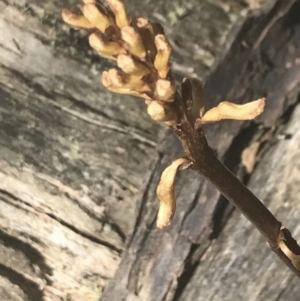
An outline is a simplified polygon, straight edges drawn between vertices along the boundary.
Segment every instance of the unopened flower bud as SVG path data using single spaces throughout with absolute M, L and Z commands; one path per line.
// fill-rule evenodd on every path
M 105 32 L 105 31 L 112 23 L 112 22 L 108 16 L 104 11 L 101 11 L 100 7 L 96 6 L 96 4 L 90 3 L 88 4 L 83 5 L 82 10 L 84 16 L 93 24 L 94 24 L 94 27 L 98 28 L 101 32 Z
M 158 121 L 176 121 L 176 115 L 172 109 L 166 104 L 163 104 L 157 101 L 152 101 L 148 106 L 147 111 L 153 120 Z
M 201 122 L 205 123 L 214 122 L 225 119 L 240 120 L 252 120 L 263 112 L 265 104 L 265 98 L 263 98 L 244 104 L 235 104 L 227 101 L 221 102 L 218 106 L 211 109 L 206 112 L 201 119 Z
M 144 46 L 141 38 L 140 35 L 136 32 L 134 28 L 130 26 L 126 26 L 121 29 L 121 36 L 123 40 L 125 43 L 125 48 L 132 54 L 140 58 L 144 58 L 146 55 L 145 47 Z
M 176 91 L 174 84 L 171 81 L 163 79 L 159 79 L 156 83 L 156 91 L 155 89 L 157 99 L 168 102 L 173 102 L 174 100 L 175 91 Z
M 64 21 L 65 22 L 70 25 L 76 27 L 89 29 L 95 27 L 86 17 L 82 15 L 78 15 L 72 12 L 67 9 L 63 9 L 62 12 L 62 17 Z
M 172 49 L 171 45 L 169 43 L 164 35 L 160 34 L 155 36 L 155 42 L 157 50 L 157 53 L 154 62 L 154 66 L 158 73 L 161 78 L 166 78 L 168 74 L 170 67 L 170 60 Z
M 156 46 L 154 42 L 154 38 L 155 34 L 154 33 L 154 29 L 152 25 L 147 19 L 143 18 L 138 18 L 134 21 L 137 27 L 141 37 L 147 53 L 152 62 L 153 62 L 157 52 Z
M 144 63 L 134 59 L 133 57 L 127 54 L 122 54 L 118 56 L 117 61 L 118 67 L 122 69 L 123 71 L 124 72 L 128 74 L 133 75 L 140 77 L 142 77 L 150 73 L 150 71 L 146 65 Z
M 176 202 L 174 192 L 174 188 L 177 172 L 180 166 L 185 165 L 191 163 L 185 158 L 180 158 L 171 163 L 172 164 L 165 169 L 161 176 L 161 178 L 156 190 L 157 196 L 160 202 L 157 220 L 157 228 L 164 228 L 170 225 L 172 219 L 175 213 L 176 207 Z
M 146 98 L 145 93 L 150 91 L 150 89 L 148 85 L 140 78 L 136 76 L 128 75 L 123 73 L 119 70 L 115 69 L 111 69 L 108 71 L 104 71 L 102 75 L 102 81 L 103 85 L 112 91 L 123 94 L 129 94 L 139 96 L 145 98 Z
M 121 47 L 120 43 L 114 42 L 109 42 L 105 40 L 100 36 L 95 33 L 94 33 L 89 36 L 89 42 L 90 46 L 94 49 L 102 56 L 111 59 L 116 59 L 116 57 L 120 54 L 125 52 L 125 49 Z
M 114 14 L 115 16 L 115 20 L 117 25 L 120 29 L 126 26 L 128 26 L 130 25 L 130 21 L 128 16 L 127 13 L 126 8 L 122 0 L 106 0 L 110 8 Z

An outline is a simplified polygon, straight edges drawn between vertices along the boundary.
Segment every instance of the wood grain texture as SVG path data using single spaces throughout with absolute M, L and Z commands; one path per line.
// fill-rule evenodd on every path
M 104 287 L 109 284 L 102 300 L 176 300 L 185 290 L 185 278 L 210 246 L 212 236 L 216 238 L 222 224 L 231 210 L 212 187 L 188 171 L 184 172 L 176 185 L 178 197 L 178 208 L 173 226 L 162 232 L 154 228 L 157 203 L 154 193 L 161 171 L 173 159 L 182 154 L 180 146 L 174 137 L 161 126 L 151 121 L 141 100 L 109 93 L 99 82 L 100 73 L 111 66 L 89 49 L 85 32 L 69 29 L 59 17 L 62 7 L 75 8 L 77 1 L 0 0 L 0 300 L 52 300 L 91 301 L 98 300 Z M 196 76 L 206 81 L 205 92 L 210 106 L 225 98 L 242 102 L 258 96 L 268 96 L 269 102 L 266 114 L 259 120 L 265 127 L 275 126 L 283 110 L 296 101 L 299 90 L 299 17 L 294 13 L 299 7 L 299 1 L 262 0 L 257 4 L 239 0 L 221 1 L 217 0 L 193 1 L 135 1 L 127 1 L 132 14 L 146 16 L 163 24 L 174 48 L 173 66 L 177 80 L 185 76 Z M 250 123 L 224 123 L 207 129 L 207 135 L 213 148 L 222 156 L 232 154 Z M 253 133 L 259 130 L 253 124 Z
M 151 185 L 147 185 L 142 198 L 138 218 L 139 222 L 133 235 L 114 279 L 107 288 L 101 300 L 105 301 L 114 300 L 178 300 L 190 279 L 189 276 L 197 266 L 197 262 L 202 258 L 210 246 L 212 239 L 217 239 L 219 231 L 222 227 L 222 222 L 231 210 L 213 187 L 192 175 L 186 175 L 184 185 L 178 184 L 178 211 L 174 218 L 172 226 L 164 232 L 157 232 L 153 223 L 156 211 L 149 215 L 152 202 L 147 191 L 154 188 L 157 182 L 157 177 L 152 177 Z M 287 107 L 296 102 L 299 94 L 299 80 L 300 70 L 297 61 L 300 38 L 299 26 L 298 22 L 293 23 L 293 13 L 299 6 L 299 1 L 279 2 L 275 6 L 266 11 L 261 15 L 254 16 L 245 22 L 227 54 L 206 80 L 205 92 L 210 106 L 216 105 L 221 99 L 234 99 L 243 102 L 253 99 L 259 96 L 267 96 L 268 102 L 266 111 L 259 120 L 265 132 L 269 126 L 275 126 L 283 112 L 283 108 Z M 209 142 L 221 157 L 225 154 L 225 160 L 233 169 L 240 159 L 241 152 L 254 134 L 260 131 L 258 125 L 246 123 L 223 122 L 216 125 L 208 127 L 206 131 Z M 168 145 L 173 143 L 171 137 L 166 139 Z M 243 286 L 239 286 L 239 293 L 242 294 L 244 290 Z M 218 289 L 222 290 L 220 281 Z

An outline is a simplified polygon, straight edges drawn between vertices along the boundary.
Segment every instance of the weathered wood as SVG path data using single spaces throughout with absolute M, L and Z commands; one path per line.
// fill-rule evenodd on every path
M 112 94 L 104 89 L 99 82 L 100 72 L 110 66 L 106 61 L 98 57 L 88 48 L 84 32 L 71 30 L 61 22 L 60 13 L 62 7 L 74 8 L 78 0 L 56 2 L 51 0 L 41 2 L 36 0 L 10 1 L 0 0 L 0 9 L 0 242 L 0 300 L 97 300 L 117 269 L 116 277 L 110 283 L 102 300 L 174 300 L 185 291 L 185 278 L 211 244 L 211 234 L 216 238 L 222 224 L 215 218 L 222 216 L 226 221 L 225 204 L 215 189 L 190 172 L 183 172 L 177 186 L 179 202 L 174 224 L 166 231 L 158 231 L 154 226 L 157 202 L 154 192 L 161 170 L 174 158 L 182 153 L 177 141 L 169 134 L 161 140 L 162 127 L 152 122 L 146 114 L 144 104 L 138 99 Z M 174 47 L 174 69 L 178 79 L 184 76 L 195 76 L 205 79 L 207 98 L 211 106 L 224 97 L 239 101 L 249 100 L 257 96 L 268 96 L 269 102 L 266 114 L 259 120 L 266 126 L 273 126 L 285 108 L 295 102 L 299 89 L 299 52 L 299 18 L 296 14 L 300 1 L 265 0 L 257 10 L 250 9 L 246 2 L 254 5 L 255 1 L 234 0 L 223 2 L 217 0 L 193 1 L 183 5 L 178 1 L 146 1 L 134 0 L 129 3 L 129 10 L 135 15 L 144 15 L 163 24 Z M 207 136 L 213 147 L 221 156 L 235 149 L 235 137 L 250 124 L 225 122 L 220 125 L 207 128 Z M 190 291 L 196 291 L 197 284 L 192 278 Z M 136 196 L 141 189 L 135 218 Z M 118 270 L 121 253 L 124 249 L 122 262 Z M 244 291 L 242 284 L 237 290 Z M 182 14 L 182 6 L 187 9 Z M 126 245 L 125 239 L 131 236 Z
M 1 244 L 0 267 L 0 299 L 17 300 L 21 298 L 32 300 L 60 300 L 60 296 L 74 300 L 98 300 L 104 286 L 113 275 L 119 263 L 125 239 L 132 229 L 135 204 L 133 199 L 143 181 L 141 176 L 149 165 L 148 159 L 155 155 L 156 141 L 160 127 L 151 121 L 144 109 L 144 105 L 140 100 L 112 95 L 103 88 L 99 80 L 100 72 L 95 68 L 104 62 L 91 52 L 82 33 L 70 31 L 63 23 L 60 17 L 62 5 L 69 6 L 65 1 L 58 6 L 51 1 L 0 1 L 0 100 L 1 104 L 0 117 L 0 236 Z M 72 47 L 68 46 L 73 32 Z
M 211 244 L 211 237 L 216 238 L 221 226 L 218 217 L 222 217 L 222 205 L 223 199 L 219 200 L 219 195 L 214 189 L 200 180 L 196 185 L 195 175 L 185 176 L 186 183 L 178 185 L 178 210 L 171 227 L 164 232 L 157 232 L 153 223 L 155 210 L 149 215 L 149 208 L 153 202 L 147 193 L 141 200 L 141 208 L 147 208 L 139 212 L 140 223 L 130 242 L 128 249 L 123 255 L 122 262 L 116 275 L 104 294 L 103 301 L 114 300 L 177 300 L 185 288 L 188 277 Z M 243 101 L 253 99 L 259 96 L 266 96 L 269 102 L 265 114 L 258 120 L 266 127 L 274 125 L 285 108 L 296 101 L 299 90 L 300 70 L 297 55 L 292 54 L 300 45 L 300 27 L 293 22 L 293 12 L 299 8 L 300 1 L 283 2 L 278 1 L 275 7 L 266 10 L 264 14 L 248 19 L 241 28 L 239 34 L 228 53 L 207 80 L 205 90 L 207 97 L 212 107 L 223 97 L 229 99 L 239 99 Z M 228 122 L 224 122 L 207 128 L 207 139 L 220 155 L 224 154 L 232 142 L 234 137 L 240 132 L 235 144 L 250 137 L 242 137 L 247 130 L 241 131 L 241 127 L 247 124 Z M 239 146 L 233 145 L 227 154 L 236 153 Z M 148 185 L 146 189 L 154 189 L 157 179 L 153 177 L 153 187 Z M 245 289 L 240 285 L 238 289 L 241 296 Z M 197 285 L 196 280 L 191 289 L 191 295 Z M 222 290 L 220 281 L 217 286 Z M 216 208 L 218 201 L 220 205 Z M 298 20 L 297 15 L 294 20 Z

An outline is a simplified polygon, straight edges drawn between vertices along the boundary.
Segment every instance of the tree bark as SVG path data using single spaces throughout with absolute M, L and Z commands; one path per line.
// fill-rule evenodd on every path
M 0 1 L 0 229 L 0 300 L 86 300 L 133 300 L 154 301 L 178 300 L 298 300 L 300 290 L 296 279 L 270 251 L 253 227 L 225 201 L 213 187 L 191 171 L 184 171 L 176 185 L 178 206 L 173 224 L 164 232 L 154 228 L 157 205 L 155 189 L 162 171 L 171 161 L 183 153 L 179 143 L 163 126 L 156 124 L 147 116 L 144 104 L 138 99 L 112 94 L 104 89 L 98 80 L 101 72 L 111 66 L 88 48 L 85 32 L 69 29 L 59 17 L 62 7 L 75 8 L 77 1 Z M 173 65 L 178 81 L 184 76 L 195 76 L 205 81 L 205 95 L 210 108 L 225 98 L 242 103 L 265 95 L 268 101 L 265 113 L 255 123 L 241 122 L 224 122 L 205 128 L 209 144 L 242 179 L 247 179 L 252 190 L 299 239 L 299 155 L 299 107 L 297 103 L 300 87 L 300 0 L 232 1 L 190 1 L 183 12 L 179 1 L 133 1 L 128 2 L 130 12 L 135 16 L 146 16 L 163 24 L 174 48 Z M 242 152 L 254 143 L 262 145 L 257 156 L 251 152 L 247 155 L 259 159 L 252 175 L 245 174 L 241 161 Z M 291 136 L 289 140 L 275 140 L 286 133 Z

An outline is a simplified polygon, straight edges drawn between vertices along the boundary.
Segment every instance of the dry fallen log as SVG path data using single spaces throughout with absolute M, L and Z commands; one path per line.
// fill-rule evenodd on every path
M 198 183 L 193 191 L 186 183 L 179 188 L 180 208 L 174 225 L 164 233 L 158 232 L 154 229 L 149 233 L 149 228 L 153 223 L 154 210 L 149 214 L 149 205 L 140 205 L 147 210 L 139 212 L 139 223 L 136 231 L 130 241 L 129 249 L 124 255 L 119 269 L 114 279 L 110 284 L 101 300 L 127 300 L 176 300 L 184 292 L 190 276 L 203 255 L 210 246 L 212 237 L 216 239 L 220 225 L 219 219 L 222 214 L 222 201 L 219 199 L 219 207 L 214 216 L 210 206 L 218 202 L 218 195 L 210 196 L 209 204 L 202 205 L 202 201 L 206 198 L 202 195 L 205 184 Z M 287 45 L 289 45 L 289 38 L 285 39 L 283 28 L 290 32 L 284 25 L 287 20 L 291 20 L 294 9 L 298 7 L 299 3 L 284 3 L 290 6 L 281 7 L 279 4 L 263 18 L 254 18 L 246 23 L 239 36 L 222 62 L 207 81 L 206 86 L 207 95 L 215 95 L 216 90 L 224 88 L 222 95 L 226 99 L 232 99 L 236 93 L 244 99 L 256 99 L 258 91 L 272 100 L 261 120 L 266 127 L 272 125 L 282 112 L 283 103 L 287 101 L 292 103 L 296 101 L 299 90 L 297 86 L 299 82 L 299 67 L 296 63 L 297 59 L 292 59 L 294 70 L 287 70 L 286 65 L 282 66 L 281 72 L 276 68 L 281 64 L 275 62 L 283 55 L 283 61 L 288 61 Z M 208 130 L 209 141 L 215 141 L 215 148 L 222 154 L 221 144 L 226 149 L 226 143 L 231 140 L 232 134 L 237 128 L 229 128 L 229 123 L 224 123 L 220 126 L 212 131 Z M 197 282 L 195 278 L 190 296 L 203 300 L 199 291 L 193 295 Z M 299 48 L 299 26 L 294 39 L 296 45 L 290 47 L 295 49 Z M 288 89 L 286 81 L 291 71 L 293 79 Z M 242 135 L 248 132 L 244 130 L 235 141 L 247 139 Z M 148 192 L 145 198 L 141 198 L 141 203 L 149 203 L 149 197 Z M 232 146 L 231 152 L 238 153 L 240 146 Z M 202 216 L 208 216 L 208 223 L 203 225 Z M 255 132 L 255 126 L 249 127 L 249 132 Z M 215 131 L 219 131 L 225 136 L 217 135 Z M 284 80 L 280 80 L 276 74 L 280 74 Z M 239 287 L 240 297 L 244 289 Z M 211 216 L 216 225 L 211 225 Z M 253 254 L 247 253 L 248 257 L 252 258 Z M 217 286 L 222 290 L 220 281 Z M 210 207 L 205 212 L 205 205 Z M 213 107 L 218 103 L 212 101 Z M 146 189 L 154 189 L 148 185 Z M 224 289 L 224 296 L 228 291 Z M 272 62 L 269 66 L 267 61 Z M 153 178 L 154 184 L 157 179 Z M 261 281 L 260 277 L 257 282 Z

